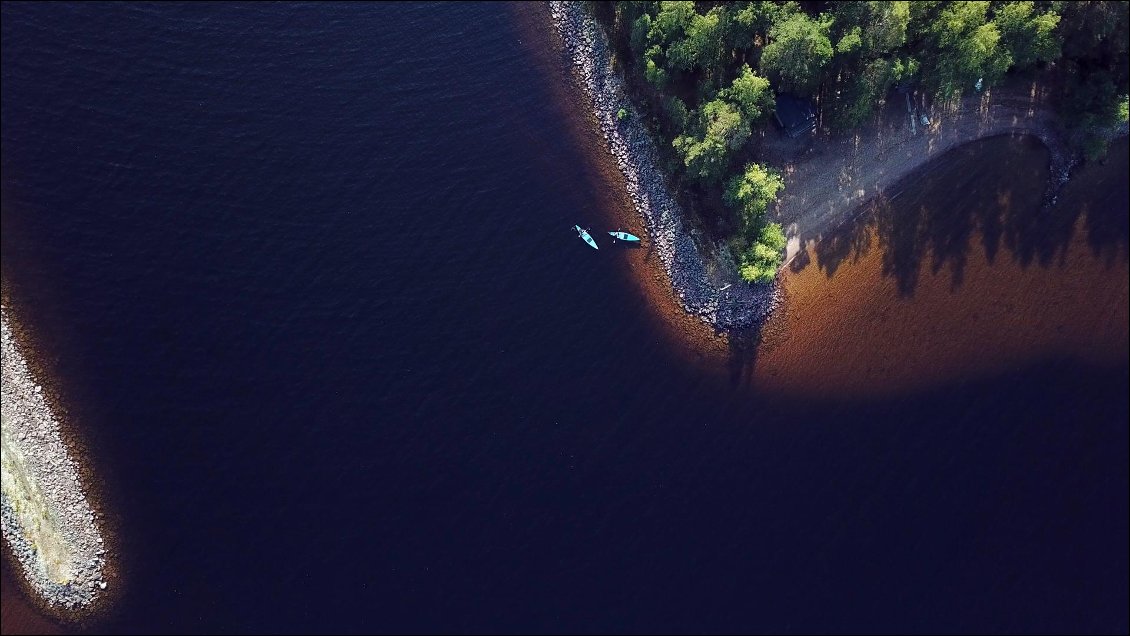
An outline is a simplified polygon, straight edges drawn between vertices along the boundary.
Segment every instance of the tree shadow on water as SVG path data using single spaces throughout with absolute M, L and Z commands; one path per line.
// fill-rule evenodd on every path
M 1079 220 L 1083 217 L 1089 246 L 1096 257 L 1104 259 L 1108 265 L 1127 260 L 1130 219 L 1127 215 L 1126 143 L 1118 144 L 1108 165 L 1085 166 L 1078 178 L 1070 182 L 1053 205 L 1043 200 L 1048 174 L 1047 151 L 1030 137 L 999 137 L 957 148 L 927 165 L 922 171 L 898 184 L 895 195 L 874 199 L 859 220 L 818 241 L 814 250 L 817 266 L 831 279 L 845 261 L 856 262 L 876 247 L 882 251 L 882 274 L 895 279 L 899 296 L 912 297 L 925 264 L 933 275 L 948 269 L 952 291 L 961 287 L 971 249 L 982 249 L 991 265 L 1003 254 L 1023 266 L 1062 267 Z
M 1081 175 L 1076 192 L 1066 192 L 1062 203 L 1067 206 L 1078 205 L 1085 216 L 1085 227 L 1087 234 L 1087 241 L 1095 256 L 1103 261 L 1108 268 L 1119 262 L 1127 262 L 1130 252 L 1130 188 L 1125 176 L 1130 173 L 1130 141 L 1124 137 L 1112 145 L 1106 159 L 1090 173 Z M 1118 179 L 1118 185 L 1112 188 L 1106 183 L 1106 179 Z M 1078 204 L 1072 197 L 1077 195 L 1084 196 L 1086 200 Z
M 745 329 L 729 331 L 727 335 L 727 340 L 729 353 L 727 363 L 727 369 L 731 385 L 736 387 L 744 382 L 748 384 L 752 379 L 762 339 L 762 328 L 759 324 Z
M 869 228 L 875 208 L 883 204 L 884 199 L 880 197 L 872 202 L 860 218 L 846 224 L 834 233 L 817 241 L 814 249 L 817 266 L 828 278 L 832 278 L 841 264 L 846 260 L 855 263 L 865 256 L 871 248 L 872 236 Z M 807 261 L 799 267 L 807 264 Z
M 1096 257 L 1102 260 L 1108 268 L 1113 266 L 1117 262 L 1126 262 L 1129 256 L 1128 251 L 1130 232 L 1130 213 L 1114 213 L 1115 207 L 1106 207 L 1107 213 L 1103 214 L 1089 209 L 1084 210 L 1086 221 L 1087 240 Z M 1118 204 L 1122 210 L 1130 209 L 1130 202 L 1124 200 Z M 1122 241 L 1113 241 L 1111 237 L 1121 237 Z

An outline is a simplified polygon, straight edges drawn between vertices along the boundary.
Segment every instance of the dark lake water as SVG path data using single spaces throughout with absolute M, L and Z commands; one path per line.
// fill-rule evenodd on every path
M 971 377 L 950 376 L 887 395 L 779 392 L 687 362 L 626 265 L 643 254 L 585 247 L 567 228 L 577 222 L 599 229 L 612 218 L 588 141 L 579 138 L 576 114 L 540 6 L 385 4 L 2 5 L 2 267 L 7 301 L 27 327 L 106 483 L 105 507 L 119 525 L 122 594 L 114 613 L 96 628 L 115 632 L 496 631 L 1127 631 L 1128 419 L 1126 356 L 1102 363 L 1058 349 Z M 1125 248 L 1110 257 L 1125 270 Z M 1117 215 L 1107 231 L 1126 233 Z

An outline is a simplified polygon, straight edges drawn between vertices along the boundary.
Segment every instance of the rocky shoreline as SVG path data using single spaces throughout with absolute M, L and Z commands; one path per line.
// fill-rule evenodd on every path
M 636 210 L 644 221 L 651 244 L 666 272 L 682 307 L 717 330 L 727 331 L 744 329 L 759 324 L 779 303 L 776 284 L 751 284 L 742 280 L 724 247 L 716 246 L 709 258 L 703 254 L 683 219 L 683 211 L 671 193 L 659 164 L 656 148 L 643 123 L 634 114 L 621 119 L 616 115 L 622 107 L 630 113 L 637 112 L 627 96 L 622 79 L 613 68 L 608 41 L 602 29 L 578 2 L 550 2 L 550 11 L 576 78 L 586 93 L 607 145 L 625 179 L 628 193 Z
M 785 186 L 770 217 L 781 224 L 788 239 L 785 262 L 787 266 L 814 243 L 853 218 L 860 207 L 947 150 L 976 140 L 999 135 L 1032 135 L 1049 149 L 1049 179 L 1043 190 L 1045 208 L 1052 206 L 1080 160 L 1078 153 L 1071 150 L 1044 88 L 1034 83 L 969 95 L 951 105 L 929 109 L 932 123 L 918 131 L 907 125 L 906 110 L 899 106 L 877 112 L 875 120 L 848 135 L 816 135 L 797 140 L 768 136 L 762 149 L 765 161 L 785 174 Z M 620 76 L 614 70 L 605 32 L 578 2 L 550 2 L 551 14 L 577 79 L 587 95 L 606 142 L 624 177 L 633 205 L 644 220 L 654 246 L 683 308 L 718 330 L 736 330 L 757 325 L 779 304 L 777 284 L 757 285 L 741 282 L 727 249 L 720 245 L 703 247 L 702 241 L 696 241 L 658 166 L 655 147 L 643 124 L 633 114 L 620 121 L 616 114 L 622 108 L 635 113 Z M 1127 135 L 1127 125 L 1123 123 L 1106 131 L 1108 140 Z
M 78 468 L 61 434 L 61 428 L 45 398 L 42 386 L 36 382 L 18 346 L 7 316 L 0 312 L 0 366 L 2 373 L 0 412 L 2 419 L 2 495 L 0 501 L 2 535 L 28 584 L 50 609 L 81 612 L 92 607 L 107 588 L 105 573 L 106 546 L 87 495 L 80 480 Z

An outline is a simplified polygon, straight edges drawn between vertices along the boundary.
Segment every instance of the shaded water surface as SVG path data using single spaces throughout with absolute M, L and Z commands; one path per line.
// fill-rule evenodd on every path
M 109 485 L 105 504 L 120 521 L 121 600 L 99 629 L 121 632 L 494 631 L 1126 631 L 1128 477 L 1126 323 L 1107 296 L 1126 296 L 1125 217 L 1097 214 L 1125 199 L 1124 181 L 1098 176 L 1085 213 L 1031 230 L 1029 189 L 1041 190 L 1043 153 L 1021 141 L 972 146 L 955 163 L 982 161 L 973 181 L 948 158 L 884 208 L 911 212 L 823 246 L 808 267 L 789 279 L 788 321 L 755 361 L 740 357 L 719 373 L 686 362 L 634 276 L 648 250 L 589 249 L 569 229 L 573 224 L 617 226 L 625 210 L 609 210 L 607 172 L 593 166 L 601 152 L 544 29 L 546 7 L 493 4 L 159 4 L 2 4 L 2 267 L 14 312 L 34 333 L 39 355 Z M 1060 302 L 1097 305 L 1033 319 L 1031 276 L 1063 288 Z
M 1049 210 L 1042 207 L 1042 184 L 1047 175 L 1047 152 L 1032 138 L 997 137 L 961 147 L 930 163 L 925 170 L 896 186 L 892 195 L 869 204 L 858 222 L 823 240 L 783 277 L 788 305 L 770 328 L 769 344 L 757 359 L 757 376 L 775 388 L 846 395 L 877 395 L 990 376 L 1025 364 L 1074 360 L 1103 365 L 1123 364 L 1127 355 L 1128 290 L 1127 225 L 1126 140 L 1117 143 L 1104 165 L 1085 166 Z

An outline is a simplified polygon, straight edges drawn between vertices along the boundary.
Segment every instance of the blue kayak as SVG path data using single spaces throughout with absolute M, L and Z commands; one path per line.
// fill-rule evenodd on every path
M 626 232 L 620 231 L 610 231 L 609 234 L 615 238 L 623 241 L 636 242 L 640 241 L 639 237 Z
M 595 241 L 589 233 L 578 225 L 575 225 L 574 228 L 578 233 L 579 236 L 590 246 L 594 249 L 599 249 Z

